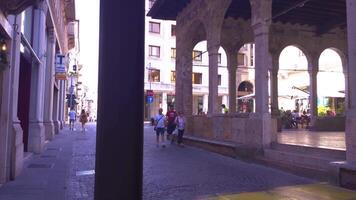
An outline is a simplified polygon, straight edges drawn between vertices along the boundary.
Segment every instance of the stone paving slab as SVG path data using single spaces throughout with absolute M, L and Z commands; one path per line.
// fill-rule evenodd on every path
M 295 145 L 306 146 L 321 148 L 341 150 L 346 150 L 345 136 L 345 132 L 330 132 L 314 131 L 302 130 L 298 129 L 296 130 L 290 129 L 292 130 L 284 130 L 280 133 L 278 133 L 278 143 Z

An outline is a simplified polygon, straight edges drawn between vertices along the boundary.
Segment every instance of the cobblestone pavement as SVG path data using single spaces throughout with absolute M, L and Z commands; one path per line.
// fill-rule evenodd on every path
M 88 129 L 84 134 L 79 131 L 77 135 L 74 140 L 73 147 L 73 153 L 70 172 L 70 177 L 68 182 L 69 188 L 67 199 L 72 200 L 89 200 L 93 199 L 94 195 L 94 174 L 95 164 L 96 132 L 96 128 L 95 124 L 89 124 Z
M 253 164 L 222 156 L 192 147 L 180 147 L 176 145 L 167 144 L 167 148 L 155 147 L 155 135 L 151 126 L 145 125 L 144 161 L 143 200 L 165 200 L 216 199 L 264 199 L 262 200 L 273 199 L 273 195 L 281 194 L 286 195 L 286 190 L 293 194 L 307 186 L 306 191 L 312 188 L 317 188 L 319 193 L 323 194 L 330 190 L 329 186 L 313 185 L 313 181 L 286 173 L 281 171 Z M 95 152 L 95 124 L 89 124 L 87 132 L 64 130 L 52 141 L 46 145 L 44 153 L 32 156 L 25 164 L 24 171 L 17 179 L 6 184 L 0 188 L 0 200 L 7 200 L 89 200 L 93 199 Z M 289 200 L 288 195 L 283 197 Z M 339 198 L 325 198 L 329 199 L 341 199 Z M 345 196 L 349 194 L 339 193 Z M 254 198 L 261 196 L 264 198 Z
M 180 147 L 176 145 L 169 145 L 165 148 L 159 147 L 158 149 L 155 144 L 155 136 L 151 127 L 145 126 L 144 163 L 144 180 L 143 191 L 145 200 L 158 200 L 162 199 L 169 200 L 205 199 L 209 196 L 217 196 L 225 194 L 256 191 L 261 191 L 283 186 L 290 186 L 311 183 L 313 181 L 299 177 L 277 170 L 249 163 L 244 162 L 231 158 L 212 153 L 192 147 Z

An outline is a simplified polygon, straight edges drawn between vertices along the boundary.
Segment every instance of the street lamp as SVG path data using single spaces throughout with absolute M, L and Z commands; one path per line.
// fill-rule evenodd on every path
M 150 92 L 152 92 L 151 89 L 152 73 L 152 70 L 155 69 L 151 67 L 151 63 L 148 63 L 148 67 L 145 68 L 148 70 L 148 74 L 149 88 Z M 148 109 L 148 118 L 151 118 L 151 102 L 148 102 L 148 95 L 146 92 L 146 102 L 149 104 Z

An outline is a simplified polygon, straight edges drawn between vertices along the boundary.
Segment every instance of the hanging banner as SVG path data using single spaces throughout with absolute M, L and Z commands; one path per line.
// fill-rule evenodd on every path
M 55 76 L 56 80 L 65 80 L 67 79 L 66 72 L 66 59 L 65 55 L 61 54 L 56 54 L 55 67 Z

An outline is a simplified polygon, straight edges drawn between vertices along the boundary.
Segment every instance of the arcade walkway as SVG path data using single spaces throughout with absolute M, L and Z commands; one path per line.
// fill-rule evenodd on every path
M 311 131 L 299 129 L 298 130 L 292 129 L 287 129 L 289 130 L 284 130 L 280 133 L 278 135 L 278 143 L 285 144 L 297 145 L 302 146 L 307 146 L 321 148 L 341 150 L 346 150 L 345 141 L 345 132 L 321 132 Z
M 310 200 L 337 200 L 356 199 L 356 192 L 352 192 L 286 173 L 279 170 L 241 161 L 192 147 L 180 147 L 168 144 L 166 148 L 156 147 L 154 134 L 151 126 L 145 125 L 144 163 L 143 200 L 150 200 L 230 199 L 247 200 L 291 199 Z M 35 155 L 27 161 L 23 173 L 14 181 L 0 187 L 0 200 L 89 200 L 93 199 L 95 144 L 95 124 L 90 124 L 85 135 L 79 131 L 70 132 L 66 129 L 51 142 L 47 144 L 44 153 L 40 155 Z

